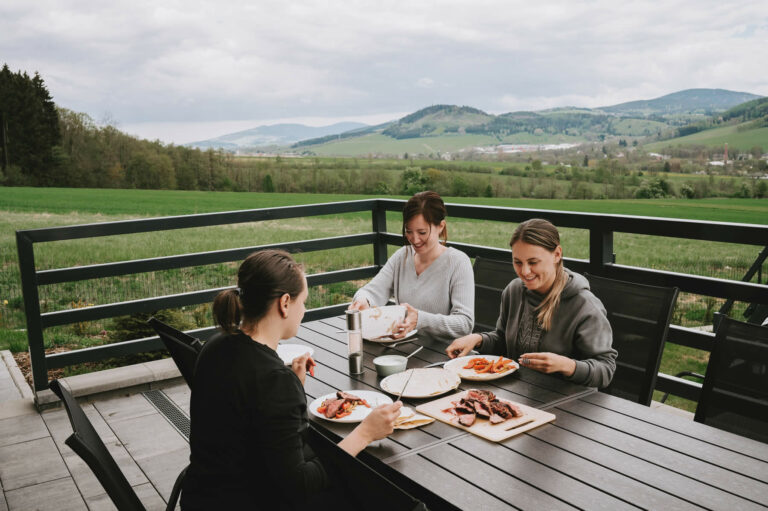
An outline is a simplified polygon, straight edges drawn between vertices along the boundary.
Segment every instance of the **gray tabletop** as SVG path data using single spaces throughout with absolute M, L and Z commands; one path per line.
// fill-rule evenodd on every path
M 555 413 L 556 421 L 496 444 L 438 421 L 415 430 L 399 431 L 361 452 L 360 458 L 435 509 L 740 509 L 766 509 L 768 505 L 768 445 L 763 444 L 574 384 L 558 378 L 522 368 L 513 375 L 487 383 L 462 382 L 461 388 L 486 388 L 505 398 Z M 345 335 L 337 332 L 344 327 L 342 317 L 304 323 L 295 338 L 287 342 L 311 345 L 318 365 L 315 378 L 306 378 L 308 400 L 340 389 L 381 390 L 371 359 L 383 353 L 408 354 L 422 344 L 426 348 L 409 360 L 409 369 L 447 359 L 444 345 L 421 337 L 391 350 L 373 343 L 364 343 L 364 374 L 352 377 L 348 375 Z M 354 427 L 316 419 L 315 424 L 342 438 Z M 426 400 L 404 400 L 413 407 Z

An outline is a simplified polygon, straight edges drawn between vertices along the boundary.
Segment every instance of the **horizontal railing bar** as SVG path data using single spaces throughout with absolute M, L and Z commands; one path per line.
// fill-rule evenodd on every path
M 211 302 L 218 293 L 234 286 L 227 286 L 218 288 L 137 300 L 45 313 L 40 315 L 42 328 L 46 328 L 54 326 L 114 317 L 140 312 L 150 312 L 162 309 L 174 308 Z M 307 275 L 308 286 L 313 286 L 332 283 L 371 278 L 376 275 L 378 268 L 373 266 Z
M 663 392 L 668 392 L 673 395 L 693 401 L 698 402 L 700 396 L 702 384 L 662 373 L 659 373 L 654 389 Z
M 131 220 L 25 230 L 21 231 L 35 243 L 95 237 L 201 227 L 270 220 L 370 211 L 376 205 L 376 199 L 364 199 L 362 200 L 245 210 Z
M 121 342 L 45 355 L 47 369 L 56 369 L 76 364 L 99 361 L 108 358 L 137 354 L 138 353 L 165 350 L 165 346 L 158 336 L 149 337 Z M 312 321 L 335 316 L 342 314 L 350 304 L 346 303 L 337 305 L 317 308 L 306 311 L 302 322 Z M 206 327 L 187 331 L 186 334 L 199 339 L 208 340 L 220 330 L 216 327 Z
M 266 249 L 281 249 L 294 253 L 308 252 L 365 245 L 373 243 L 376 238 L 376 233 L 359 234 L 256 246 L 188 254 L 109 263 L 52 270 L 37 271 L 38 285 L 42 285 L 109 277 L 147 272 L 168 270 L 186 267 L 199 266 L 236 261 L 240 261 L 253 252 Z
M 446 206 L 450 217 L 509 222 L 519 222 L 536 217 L 546 218 L 559 227 L 568 227 L 588 230 L 593 229 L 619 233 L 628 233 L 701 240 L 758 245 L 763 246 L 768 245 L 768 225 L 660 218 L 656 217 L 605 214 L 503 207 L 449 203 Z M 378 199 L 385 210 L 392 211 L 402 211 L 404 201 L 392 199 Z
M 746 302 L 768 303 L 768 290 L 765 285 L 760 284 L 729 280 L 712 277 L 700 276 L 660 270 L 654 270 L 630 266 L 613 264 L 602 266 L 599 275 L 620 280 L 639 282 L 659 286 L 678 287 L 682 291 L 707 296 L 733 299 Z
M 711 352 L 714 346 L 714 341 L 715 335 L 712 333 L 670 324 L 667 341 L 675 344 L 705 351 Z

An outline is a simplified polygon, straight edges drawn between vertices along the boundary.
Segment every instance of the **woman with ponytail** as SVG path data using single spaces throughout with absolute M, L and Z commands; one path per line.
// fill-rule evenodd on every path
M 563 267 L 559 233 L 554 225 L 544 219 L 531 219 L 520 224 L 514 232 L 510 242 L 515 270 L 519 278 L 513 280 L 503 291 L 499 317 L 495 331 L 468 335 L 457 339 L 445 350 L 451 358 L 468 354 L 470 350 L 477 348 L 481 353 L 496 354 L 518 359 L 521 365 L 546 373 L 557 373 L 576 383 L 602 388 L 609 384 L 615 370 L 616 351 L 612 347 L 612 332 L 603 305 L 589 290 L 588 281 L 582 276 Z
M 287 252 L 273 250 L 263 250 L 250 255 L 239 268 L 237 287 L 222 292 L 214 299 L 213 314 L 222 332 L 205 344 L 198 358 L 192 388 L 191 405 L 190 465 L 184 481 L 181 504 L 183 510 L 238 509 L 295 509 L 311 507 L 316 510 L 318 496 L 326 494 L 328 501 L 338 502 L 342 496 L 327 495 L 331 490 L 333 480 L 304 440 L 308 425 L 306 396 L 303 387 L 307 372 L 315 365 L 308 353 L 296 358 L 290 367 L 286 367 L 276 352 L 279 341 L 295 336 L 304 314 L 307 295 L 306 279 L 301 268 Z M 371 442 L 383 438 L 392 432 L 401 402 L 374 408 L 366 419 L 338 444 L 343 449 L 354 457 Z

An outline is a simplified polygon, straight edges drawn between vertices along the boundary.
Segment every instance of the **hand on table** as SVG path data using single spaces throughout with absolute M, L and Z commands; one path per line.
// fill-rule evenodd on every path
M 521 366 L 527 367 L 543 373 L 561 373 L 566 376 L 572 376 L 576 367 L 575 361 L 568 357 L 548 352 L 541 352 L 539 353 L 526 353 L 520 357 L 519 362 Z
M 452 359 L 466 355 L 482 342 L 482 337 L 478 334 L 471 334 L 455 339 L 446 349 L 447 356 Z
M 403 303 L 399 305 L 406 307 L 406 315 L 403 320 L 395 324 L 394 330 L 391 336 L 394 339 L 399 339 L 404 337 L 411 331 L 415 329 L 418 323 L 418 310 L 407 303 Z
M 311 376 L 314 376 L 314 367 L 317 365 L 308 352 L 295 358 L 294 358 L 291 364 L 291 368 L 303 385 L 305 384 L 306 374 L 308 371 Z

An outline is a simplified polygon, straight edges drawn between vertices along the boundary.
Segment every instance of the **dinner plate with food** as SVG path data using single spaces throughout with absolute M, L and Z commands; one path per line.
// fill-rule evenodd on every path
M 333 422 L 344 423 L 359 423 L 376 407 L 383 404 L 389 404 L 393 402 L 391 398 L 379 392 L 362 390 L 349 390 L 347 391 L 339 391 L 321 396 L 314 400 L 309 406 L 310 413 L 319 418 Z
M 513 373 L 519 368 L 519 364 L 513 360 L 502 356 L 492 355 L 472 355 L 470 356 L 460 357 L 446 362 L 444 368 L 457 374 L 463 379 L 477 381 L 485 381 L 498 379 Z
M 440 368 L 416 368 L 391 375 L 381 380 L 380 387 L 387 392 L 394 395 L 400 395 L 404 398 L 424 398 L 436 396 L 453 390 L 459 386 L 461 380 L 457 373 Z
M 406 307 L 399 305 L 391 305 L 389 306 L 371 307 L 361 311 L 361 333 L 363 338 L 370 341 L 379 342 L 393 342 L 392 335 L 396 333 L 396 325 L 404 319 L 406 315 Z

